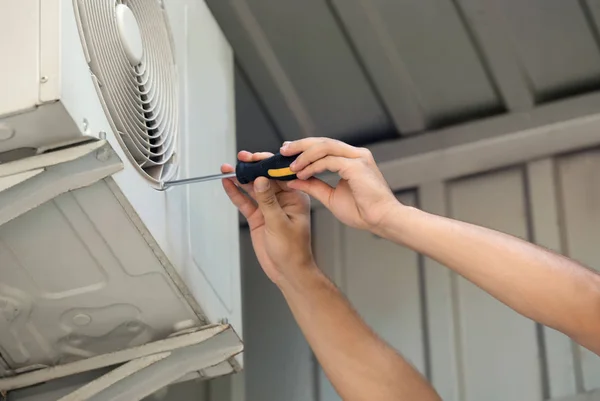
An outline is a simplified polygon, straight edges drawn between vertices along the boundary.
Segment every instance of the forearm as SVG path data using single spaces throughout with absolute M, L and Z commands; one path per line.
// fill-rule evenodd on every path
M 382 235 L 429 257 L 452 269 L 523 315 L 568 334 L 583 345 L 600 354 L 600 276 L 569 259 L 512 236 L 477 226 L 433 215 L 414 209 L 399 206 L 397 211 L 383 229 Z
M 362 320 L 339 291 L 315 266 L 309 269 L 301 269 L 278 284 L 303 332 L 326 374 L 342 398 L 347 401 L 380 400 L 419 400 L 440 400 L 436 393 L 418 372 L 393 349 L 380 339 Z

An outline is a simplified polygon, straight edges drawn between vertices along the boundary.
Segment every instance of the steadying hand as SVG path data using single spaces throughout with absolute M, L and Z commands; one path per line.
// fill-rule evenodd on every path
M 310 201 L 307 195 L 290 187 L 288 182 L 272 181 L 260 176 L 254 183 L 242 185 L 233 178 L 223 180 L 224 189 L 234 204 L 247 219 L 255 252 L 260 263 L 268 277 L 276 283 L 284 279 L 290 270 L 301 268 L 313 268 L 315 264 L 311 249 L 310 222 Z M 238 155 L 239 160 L 245 162 L 255 162 L 273 156 L 271 153 L 251 153 L 242 151 Z M 234 172 L 234 167 L 226 164 L 220 168 L 223 173 Z M 240 186 L 249 196 L 240 191 Z
M 367 152 L 335 141 L 307 139 L 290 144 L 282 149 L 283 155 L 293 155 L 303 152 L 292 169 L 298 172 L 299 180 L 289 182 L 271 181 L 260 177 L 252 184 L 240 186 L 249 196 L 243 194 L 234 178 L 224 180 L 223 185 L 231 200 L 248 220 L 255 252 L 263 269 L 270 279 L 278 285 L 298 323 L 327 375 L 342 398 L 348 400 L 439 400 L 437 394 L 421 375 L 393 349 L 379 338 L 360 318 L 340 292 L 317 268 L 311 252 L 309 198 L 303 191 L 317 198 L 341 220 L 353 226 L 368 229 L 376 228 L 396 206 L 400 206 Z M 338 172 L 343 178 L 335 189 L 311 177 L 324 169 Z M 239 160 L 246 162 L 257 161 L 272 156 L 268 153 L 254 154 L 240 151 Z M 224 165 L 221 172 L 228 173 L 235 169 L 229 165 Z

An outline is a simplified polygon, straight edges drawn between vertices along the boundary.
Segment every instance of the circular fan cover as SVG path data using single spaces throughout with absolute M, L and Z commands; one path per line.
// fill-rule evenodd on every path
M 157 0 L 74 0 L 82 32 L 82 39 L 89 54 L 89 64 L 92 72 L 97 79 L 99 91 L 106 106 L 106 113 L 120 143 L 130 159 L 140 172 L 156 186 L 173 175 L 176 169 L 175 149 L 179 130 L 178 84 L 170 31 L 166 13 Z

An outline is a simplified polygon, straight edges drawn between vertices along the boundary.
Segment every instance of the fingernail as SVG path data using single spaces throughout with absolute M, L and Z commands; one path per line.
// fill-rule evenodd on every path
M 255 181 L 255 191 L 263 193 L 261 192 L 263 192 L 267 191 L 270 187 L 270 181 L 268 180 L 259 180 Z
M 290 141 L 286 141 L 282 144 L 281 149 L 284 149 L 288 147 L 291 143 Z

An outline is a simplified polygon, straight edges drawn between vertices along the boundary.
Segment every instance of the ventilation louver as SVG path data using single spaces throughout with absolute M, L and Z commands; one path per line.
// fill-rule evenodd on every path
M 106 113 L 121 145 L 141 173 L 155 185 L 170 178 L 176 170 L 176 146 L 179 129 L 178 92 L 177 76 L 167 15 L 157 0 L 74 0 L 78 11 L 83 40 L 89 54 L 90 69 L 97 79 L 100 94 L 106 106 Z

